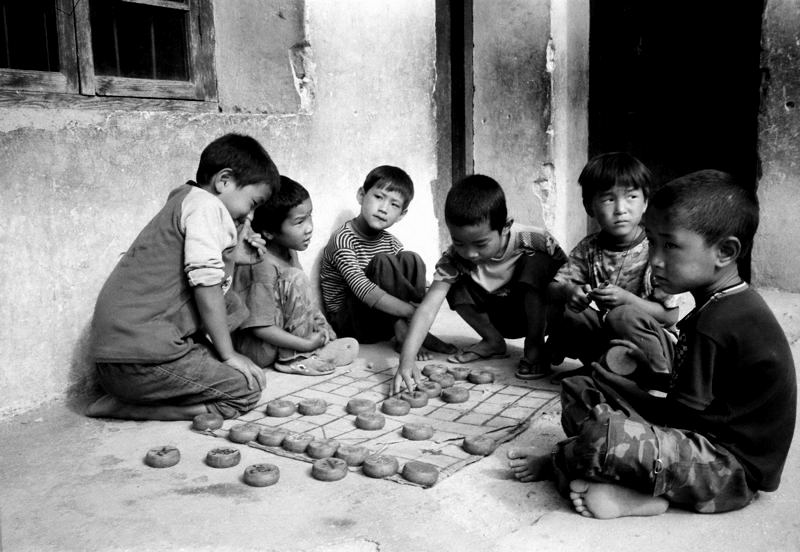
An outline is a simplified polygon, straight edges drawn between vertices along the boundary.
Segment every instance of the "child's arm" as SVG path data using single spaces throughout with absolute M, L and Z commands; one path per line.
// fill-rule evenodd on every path
M 313 351 L 321 347 L 325 344 L 326 338 L 325 334 L 320 332 L 313 332 L 307 339 L 293 334 L 273 325 L 251 328 L 254 335 L 265 342 L 275 346 L 294 350 L 300 352 L 308 352 Z
M 265 377 L 263 371 L 247 357 L 234 351 L 226 320 L 226 312 L 225 301 L 220 284 L 208 286 L 198 285 L 193 288 L 194 296 L 203 325 L 221 360 L 243 374 L 248 384 L 248 389 L 253 390 L 257 384 L 259 389 L 263 389 L 265 384 Z
M 627 304 L 633 306 L 650 315 L 665 326 L 671 326 L 678 322 L 679 310 L 677 307 L 673 308 L 667 308 L 662 304 L 658 302 L 642 298 L 620 287 L 613 284 L 604 284 L 591 291 L 590 296 L 601 308 L 609 310 L 615 307 Z
M 421 376 L 415 361 L 417 353 L 422 345 L 452 284 L 439 280 L 435 280 L 427 292 L 411 320 L 409 330 L 402 348 L 398 368 L 394 377 L 392 393 L 398 393 L 404 383 L 409 392 L 414 389 L 416 384 L 421 383 Z

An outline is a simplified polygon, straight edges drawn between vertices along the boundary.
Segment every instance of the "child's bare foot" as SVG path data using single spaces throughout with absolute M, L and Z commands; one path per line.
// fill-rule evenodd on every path
M 585 517 L 593 517 L 599 519 L 610 519 L 628 516 L 651 516 L 663 514 L 667 511 L 669 503 L 666 499 L 643 494 L 629 488 L 610 484 L 585 481 L 577 478 L 569 483 L 570 492 L 569 496 L 576 512 Z
M 551 458 L 551 454 L 531 446 L 532 447 L 515 448 L 509 449 L 507 453 L 509 460 L 508 464 L 515 478 L 522 482 L 540 481 L 546 479 L 550 479 L 553 474 L 553 468 Z
M 88 406 L 86 412 L 86 416 L 91 417 L 114 417 L 114 414 L 118 412 L 122 406 L 122 403 L 115 398 L 109 395 L 103 395 Z
M 423 342 L 423 347 L 429 350 L 437 353 L 450 354 L 457 352 L 457 347 L 440 339 L 432 334 L 428 333 Z M 427 360 L 426 358 L 421 360 Z
M 455 363 L 467 363 L 479 360 L 485 360 L 499 358 L 505 358 L 508 356 L 506 352 L 506 344 L 504 340 L 497 342 L 484 339 L 469 346 L 448 358 L 448 362 Z

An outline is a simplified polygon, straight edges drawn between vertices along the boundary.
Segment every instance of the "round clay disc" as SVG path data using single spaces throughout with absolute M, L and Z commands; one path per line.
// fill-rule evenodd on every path
M 146 465 L 156 468 L 167 468 L 176 465 L 180 460 L 180 452 L 176 447 L 170 446 L 162 446 L 157 448 L 151 449 L 147 452 L 144 460 Z
M 335 481 L 343 479 L 347 475 L 348 469 L 348 465 L 344 460 L 337 458 L 325 458 L 315 460 L 312 465 L 312 477 L 321 481 Z
M 192 428 L 196 430 L 213 430 L 221 428 L 224 420 L 222 416 L 216 413 L 205 413 L 197 415 L 193 419 Z
M 441 399 L 445 402 L 450 403 L 461 403 L 466 402 L 469 398 L 469 392 L 467 389 L 460 387 L 452 387 L 443 390 L 441 395 Z
M 453 367 L 448 367 L 447 371 L 453 376 L 456 381 L 462 381 L 467 379 L 471 369 L 467 367 L 459 366 Z
M 374 478 L 383 478 L 391 476 L 395 474 L 399 471 L 399 465 L 398 461 L 395 457 L 387 455 L 369 455 L 364 461 L 362 467 L 362 472 L 369 477 Z
M 424 391 L 416 390 L 412 392 L 404 392 L 399 395 L 400 399 L 407 401 L 412 408 L 418 408 L 426 406 L 428 402 L 428 395 Z
M 268 446 L 280 446 L 288 432 L 284 429 L 280 428 L 265 427 L 260 430 L 257 437 L 258 443 Z
M 385 425 L 385 418 L 382 413 L 374 412 L 362 412 L 355 418 L 355 424 L 359 429 L 368 430 L 375 430 L 382 429 Z
M 339 446 L 337 441 L 329 439 L 315 439 L 309 443 L 305 451 L 308 456 L 315 459 L 327 458 L 333 456 Z
M 334 456 L 345 461 L 348 466 L 357 466 L 361 465 L 369 454 L 369 450 L 363 446 L 353 445 L 340 445 Z
M 422 375 L 426 376 L 426 377 L 430 378 L 432 374 L 439 373 L 447 373 L 447 367 L 443 365 L 437 364 L 427 364 L 422 370 Z
M 326 400 L 321 399 L 303 399 L 298 404 L 298 410 L 301 415 L 309 416 L 314 415 L 319 415 L 325 413 L 327 406 Z
M 612 372 L 616 374 L 626 376 L 631 374 L 636 371 L 637 366 L 636 361 L 628 354 L 626 346 L 615 345 L 608 349 L 603 358 L 603 364 Z
M 256 440 L 259 433 L 259 427 L 252 424 L 238 424 L 231 427 L 228 434 L 228 438 L 231 442 L 242 444 Z
M 286 417 L 292 415 L 296 410 L 296 406 L 292 401 L 276 399 L 268 402 L 266 406 L 266 415 L 273 417 Z
M 280 474 L 279 468 L 273 464 L 265 463 L 249 465 L 244 472 L 243 479 L 246 484 L 256 487 L 264 487 L 273 485 L 279 480 Z
M 407 401 L 397 398 L 389 398 L 383 401 L 381 409 L 385 414 L 393 416 L 403 416 L 409 413 L 411 406 Z
M 428 463 L 417 461 L 411 461 L 403 465 L 402 476 L 409 481 L 418 485 L 429 486 L 433 485 L 437 480 L 439 475 L 439 471 L 437 467 Z
M 237 465 L 240 461 L 241 455 L 238 449 L 232 448 L 221 447 L 213 449 L 206 454 L 206 464 L 215 468 L 227 468 Z
M 468 377 L 468 381 L 474 384 L 488 384 L 494 382 L 494 374 L 491 372 L 483 370 L 474 370 L 469 373 Z
M 429 398 L 433 398 L 438 397 L 441 393 L 442 387 L 439 383 L 432 381 L 421 382 L 417 387 L 417 390 L 421 390 L 427 394 Z
M 485 456 L 492 453 L 496 445 L 494 439 L 483 435 L 476 435 L 465 437 L 462 444 L 462 448 L 469 454 Z
M 300 453 L 304 453 L 308 445 L 313 439 L 311 435 L 300 433 L 292 433 L 286 435 L 281 444 L 284 449 L 291 452 Z
M 403 426 L 401 433 L 403 437 L 410 440 L 426 440 L 431 438 L 435 432 L 431 425 L 422 423 L 408 423 Z
M 372 400 L 360 398 L 354 398 L 349 400 L 346 406 L 346 411 L 350 414 L 357 415 L 363 412 L 375 412 L 376 408 L 376 403 Z
M 428 378 L 433 382 L 438 383 L 443 389 L 451 387 L 455 384 L 455 379 L 453 375 L 446 372 L 442 373 L 437 373 L 433 374 Z

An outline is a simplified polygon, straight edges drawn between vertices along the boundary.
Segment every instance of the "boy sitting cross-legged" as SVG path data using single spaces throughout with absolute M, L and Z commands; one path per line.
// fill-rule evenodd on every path
M 425 264 L 418 254 L 404 250 L 399 240 L 386 230 L 402 219 L 414 194 L 413 182 L 406 172 L 397 167 L 385 165 L 371 170 L 356 195 L 361 209 L 357 217 L 347 222 L 334 232 L 324 250 L 320 271 L 320 281 L 326 316 L 338 335 L 354 337 L 361 343 L 373 343 L 394 337 L 399 347 L 405 339 L 409 322 L 425 292 Z M 453 352 L 455 348 L 428 334 L 424 341 L 425 349 L 446 353 Z M 421 361 L 432 356 L 427 350 L 421 348 L 418 355 Z
M 97 300 L 92 327 L 92 350 L 100 383 L 108 394 L 88 406 L 88 416 L 134 419 L 184 420 L 209 411 L 232 419 L 256 407 L 265 383 L 263 371 L 245 356 L 235 352 L 229 332 L 242 320 L 245 311 L 234 293 L 228 293 L 235 263 L 251 263 L 257 260 L 245 239 L 249 237 L 246 219 L 253 209 L 267 200 L 279 184 L 278 170 L 265 150 L 254 138 L 230 133 L 211 142 L 201 153 L 195 182 L 190 181 L 171 192 L 164 207 L 151 220 L 122 257 L 104 285 Z
M 562 425 L 568 438 L 544 454 L 533 449 L 511 449 L 511 468 L 517 478 L 526 481 L 553 476 L 580 515 L 602 518 L 662 514 L 671 505 L 704 513 L 738 510 L 751 502 L 757 492 L 777 490 L 793 434 L 796 412 L 796 377 L 789 344 L 775 317 L 759 295 L 740 278 L 736 260 L 749 250 L 758 222 L 758 206 L 754 195 L 734 185 L 727 174 L 709 170 L 688 174 L 669 183 L 653 194 L 647 219 L 651 266 L 657 284 L 669 293 L 692 292 L 697 307 L 679 322 L 680 338 L 671 358 L 671 383 L 665 400 L 648 395 L 632 378 L 621 376 L 594 362 L 592 374 L 565 378 L 562 383 Z M 617 341 L 638 364 L 637 371 L 649 369 L 647 357 L 631 342 Z
M 358 342 L 351 338 L 336 339 L 336 335 L 313 300 L 310 284 L 299 263 L 296 252 L 308 249 L 313 230 L 311 199 L 306 189 L 294 180 L 281 175 L 281 188 L 269 201 L 255 210 L 252 222 L 252 230 L 260 235 L 266 240 L 266 252 L 261 263 L 236 267 L 233 289 L 244 299 L 250 313 L 233 336 L 236 350 L 246 355 L 262 367 L 272 366 L 280 372 L 312 376 L 330 374 L 336 367 L 349 364 L 358 355 Z
M 546 329 L 546 292 L 548 283 L 567 257 L 553 237 L 546 230 L 515 224 L 508 218 L 504 192 L 496 181 L 485 175 L 471 175 L 456 183 L 448 193 L 445 203 L 445 220 L 453 243 L 437 263 L 434 281 L 413 317 L 394 381 L 395 393 L 404 385 L 410 390 L 420 383 L 420 371 L 413 360 L 444 299 L 483 339 L 447 360 L 461 363 L 506 355 L 505 337 L 525 337 L 523 357 L 519 361 L 518 377 L 526 378 L 542 363 L 547 361 L 543 348 Z

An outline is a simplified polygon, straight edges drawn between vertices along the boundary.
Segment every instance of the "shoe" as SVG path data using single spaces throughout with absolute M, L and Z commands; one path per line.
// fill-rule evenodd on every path
M 322 376 L 332 374 L 336 367 L 331 361 L 314 356 L 295 360 L 288 363 L 275 363 L 274 367 L 276 371 L 295 375 L 318 376 Z

